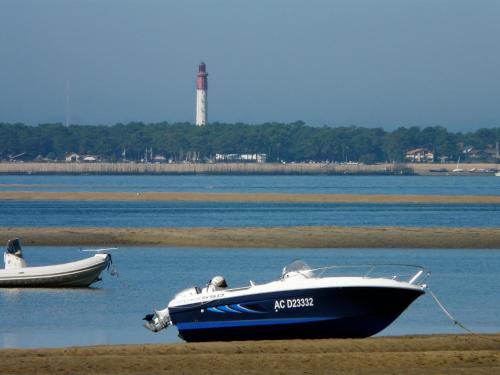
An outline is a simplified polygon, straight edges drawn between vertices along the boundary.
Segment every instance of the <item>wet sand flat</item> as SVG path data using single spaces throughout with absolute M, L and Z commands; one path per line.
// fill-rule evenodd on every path
M 500 195 L 374 195 L 338 194 L 295 194 L 259 193 L 255 194 L 245 193 L 208 193 L 186 192 L 146 192 L 142 193 L 128 192 L 40 192 L 18 191 L 1 191 L 0 200 L 44 200 L 63 201 L 67 200 L 78 201 L 195 201 L 218 202 L 267 202 L 300 203 L 439 203 L 462 204 L 500 204 Z
M 296 340 L 276 341 L 226 342 L 155 345 L 138 345 L 79 347 L 55 349 L 0 349 L 0 370 L 3 375 L 46 374 L 119 374 L 123 375 L 138 374 L 231 374 L 235 373 L 250 374 L 500 374 L 500 334 L 481 337 L 470 335 L 444 335 L 388 337 L 361 339 Z
M 240 228 L 219 227 L 185 228 L 123 228 L 101 227 L 97 228 L 79 227 L 40 227 L 28 228 L 20 227 L 14 228 L 4 227 L 0 228 L 0 243 L 5 243 L 9 238 L 20 237 L 25 245 L 82 246 L 154 246 L 177 247 L 226 248 L 445 248 L 468 249 L 500 249 L 500 228 L 440 228 L 406 227 L 338 227 L 330 226 L 308 227 L 262 227 Z

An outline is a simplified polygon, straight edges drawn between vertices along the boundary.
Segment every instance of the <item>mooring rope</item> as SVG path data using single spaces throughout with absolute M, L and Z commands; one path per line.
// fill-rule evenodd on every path
M 473 331 L 467 327 L 462 323 L 456 319 L 451 314 L 437 297 L 431 289 L 428 289 L 429 292 L 431 296 L 434 300 L 438 306 L 444 313 L 453 323 L 453 324 L 458 326 L 467 332 L 478 337 L 496 342 L 500 342 L 500 340 L 494 338 L 479 334 Z
M 452 316 L 451 314 L 444 306 L 437 297 L 432 290 L 429 289 L 429 292 L 432 297 L 440 308 L 444 313 L 453 323 L 466 331 L 470 333 L 475 334 L 475 332 L 474 332 L 465 326 Z
M 113 262 L 112 257 L 110 253 L 105 253 L 107 254 L 109 258 L 109 262 L 107 264 L 107 269 L 108 273 L 112 276 L 118 277 L 119 275 L 118 271 L 117 271 L 116 267 Z

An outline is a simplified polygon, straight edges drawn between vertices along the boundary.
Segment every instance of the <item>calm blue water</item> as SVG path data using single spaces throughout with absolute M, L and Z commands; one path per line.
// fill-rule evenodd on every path
M 226 249 L 122 248 L 113 255 L 120 274 L 117 279 L 105 274 L 104 279 L 96 288 L 75 290 L 0 290 L 0 347 L 56 347 L 78 345 L 172 342 L 178 341 L 174 328 L 156 335 L 142 328 L 141 318 L 153 308 L 163 308 L 178 290 L 196 284 L 202 285 L 215 274 L 224 274 L 232 286 L 247 284 L 250 279 L 260 282 L 272 280 L 279 276 L 282 267 L 294 258 L 302 258 L 315 267 L 334 264 L 379 263 L 419 263 L 434 272 L 428 283 L 459 320 L 480 332 L 500 332 L 498 313 L 500 309 L 499 286 L 500 252 L 473 250 L 408 250 Z M 318 225 L 373 226 L 417 226 L 500 227 L 500 205 L 383 204 L 325 204 L 182 202 L 94 202 L 0 201 L 0 226 L 13 228 L 31 226 L 160 227 L 216 226 L 220 227 Z M 315 193 L 388 194 L 498 195 L 500 188 L 500 178 L 488 177 L 344 176 L 36 176 L 0 176 L 0 190 L 38 191 L 153 191 Z M 381 334 L 388 335 L 460 332 L 437 308 L 429 296 L 419 299 L 391 326 Z M 28 263 L 34 265 L 68 262 L 86 256 L 75 248 L 26 247 L 25 253 Z
M 0 226 L 62 226 L 157 227 L 226 226 L 230 227 L 257 226 L 335 225 L 342 226 L 417 226 L 498 227 L 500 223 L 500 205 L 420 204 L 320 204 L 286 203 L 168 202 L 96 202 L 0 201 Z M 0 190 L 51 191 L 127 191 L 140 192 L 163 191 L 192 192 L 293 193 L 410 194 L 451 195 L 497 195 L 500 191 L 500 178 L 493 177 L 451 176 L 446 177 L 426 176 L 210 176 L 206 175 L 190 176 L 51 176 L 25 175 L 21 176 L 1 175 L 0 180 Z
M 198 192 L 293 193 L 317 194 L 321 193 L 340 194 L 419 194 L 442 195 L 498 195 L 500 191 L 500 179 L 493 176 L 252 176 L 219 176 L 201 175 L 167 176 L 138 175 L 126 176 L 110 176 L 80 175 L 76 176 L 58 175 L 53 176 L 23 175 L 18 176 L 6 175 L 0 175 L 0 190 L 21 191 L 90 191 L 111 192 L 120 191 L 143 192 L 147 191 Z M 7 184 L 17 184 L 29 186 L 1 186 Z
M 155 334 L 143 329 L 141 318 L 153 308 L 163 308 L 178 290 L 194 285 L 203 285 L 215 274 L 224 274 L 230 286 L 247 285 L 248 281 L 264 282 L 278 278 L 284 265 L 296 258 L 304 259 L 313 267 L 337 264 L 398 263 L 420 264 L 433 272 L 427 283 L 458 320 L 477 332 L 499 332 L 500 290 L 500 252 L 475 250 L 385 250 L 251 249 L 227 249 L 123 248 L 114 252 L 114 262 L 120 274 L 117 279 L 105 273 L 97 288 L 72 290 L 0 289 L 0 348 L 33 347 L 59 347 L 77 345 L 178 342 L 175 328 Z M 444 316 L 427 294 L 419 299 L 380 335 L 456 333 L 462 332 Z M 30 265 L 38 265 L 71 261 L 86 256 L 74 248 L 25 247 L 25 256 Z
M 488 204 L 463 205 L 459 204 L 367 204 L 357 203 L 339 204 L 323 203 L 319 204 L 289 203 L 173 202 L 88 202 L 63 201 L 0 201 L 0 226 L 8 227 L 67 226 L 118 227 L 220 227 L 273 226 L 390 226 L 455 227 L 500 227 L 500 205 Z

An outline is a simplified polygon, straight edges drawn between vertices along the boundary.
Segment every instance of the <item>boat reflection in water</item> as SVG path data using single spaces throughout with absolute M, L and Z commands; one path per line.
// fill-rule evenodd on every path
M 427 276 L 421 266 L 401 265 L 335 266 L 312 269 L 304 261 L 297 260 L 284 268 L 279 280 L 257 285 L 251 281 L 248 286 L 229 289 L 223 277 L 217 275 L 203 288 L 193 287 L 179 292 L 166 308 L 145 316 L 145 327 L 156 332 L 173 324 L 177 327 L 180 337 L 187 341 L 210 341 L 307 338 L 359 338 L 374 335 L 388 326 L 417 298 L 425 293 L 426 285 L 422 283 Z M 356 269 L 358 276 L 351 276 Z

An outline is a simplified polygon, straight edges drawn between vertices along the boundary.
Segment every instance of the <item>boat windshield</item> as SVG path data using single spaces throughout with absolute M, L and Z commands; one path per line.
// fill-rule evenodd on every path
M 309 265 L 305 262 L 301 260 L 295 260 L 283 268 L 282 272 L 282 276 L 283 278 L 288 277 L 295 275 L 300 274 L 306 277 L 311 277 L 313 276 L 313 272 Z
M 189 287 L 177 293 L 174 298 L 184 297 L 182 298 L 184 298 L 196 295 L 200 293 L 201 292 L 199 288 L 197 287 Z

